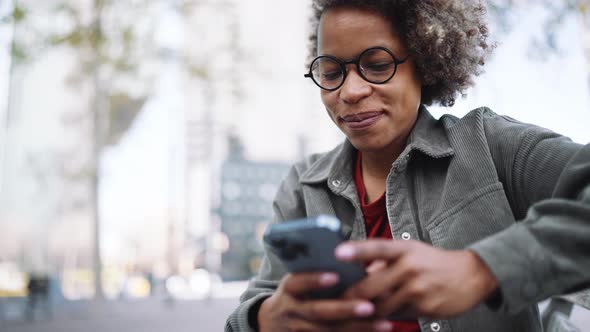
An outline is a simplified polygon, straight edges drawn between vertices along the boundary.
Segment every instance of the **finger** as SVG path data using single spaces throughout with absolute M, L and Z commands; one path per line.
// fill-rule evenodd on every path
M 289 331 L 314 331 L 312 332 L 319 331 L 328 331 L 325 326 L 322 325 L 316 322 L 309 321 L 299 318 L 295 318 L 290 320 L 286 323 L 286 330 Z
M 392 332 L 394 327 L 393 323 L 386 320 L 349 320 L 334 322 L 314 322 L 301 319 L 295 319 L 290 322 L 288 328 L 289 330 L 298 331 L 329 332 L 356 332 L 360 331 L 383 332 Z
M 361 300 L 310 300 L 301 302 L 297 310 L 299 316 L 307 320 L 314 321 L 333 321 L 349 319 L 352 317 L 365 318 L 374 314 L 375 310 L 373 303 Z
M 385 320 L 368 320 L 364 321 L 352 320 L 350 321 L 345 321 L 338 324 L 333 324 L 329 331 L 348 332 L 368 331 L 381 332 L 387 332 L 394 331 L 394 325 L 392 322 Z
M 402 315 L 412 313 L 414 309 L 411 305 L 412 298 L 411 296 L 411 292 L 407 286 L 393 293 L 389 296 L 385 298 L 381 298 L 375 301 L 376 312 L 376 316 L 384 318 L 393 315 Z
M 370 262 L 376 260 L 386 260 L 388 261 L 396 259 L 409 250 L 412 241 L 403 241 L 381 240 L 372 240 L 347 242 L 338 246 L 335 251 L 335 254 L 338 259 L 345 261 Z
M 396 311 L 385 314 L 386 313 L 382 314 L 383 317 L 388 320 L 401 321 L 416 321 L 420 315 L 413 309 L 412 310 L 409 306 L 405 306 Z
M 382 270 L 387 267 L 387 265 L 386 261 L 382 260 L 375 260 L 366 268 L 366 272 L 369 274 Z
M 292 274 L 288 274 L 281 283 L 283 291 L 295 297 L 306 295 L 312 290 L 326 288 L 336 285 L 339 280 L 339 276 L 334 273 L 296 273 Z
M 401 264 L 393 264 L 381 270 L 376 271 L 370 274 L 362 280 L 352 286 L 347 290 L 345 295 L 349 298 L 357 298 L 373 300 L 376 299 L 387 298 L 408 279 L 411 274 L 409 270 L 405 269 Z

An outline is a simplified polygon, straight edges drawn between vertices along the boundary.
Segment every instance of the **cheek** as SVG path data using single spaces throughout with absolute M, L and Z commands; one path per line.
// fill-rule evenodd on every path
M 393 92 L 389 94 L 389 98 L 390 102 L 394 104 L 403 110 L 417 110 L 421 103 L 421 84 L 416 80 L 412 78 L 408 77 L 407 79 L 401 82 L 397 82 L 398 84 L 395 88 Z
M 334 117 L 334 112 L 336 104 L 336 98 L 334 92 L 324 91 L 322 90 L 321 94 L 321 98 L 322 102 L 324 105 L 326 110 L 332 119 L 333 115 Z
M 421 101 L 422 89 L 422 85 L 421 81 L 414 70 L 409 73 L 407 81 L 407 85 L 409 93 L 408 96 L 409 102 L 419 107 Z
M 412 82 L 412 97 L 414 98 L 414 102 L 418 107 L 421 103 L 422 87 L 422 86 L 421 82 L 417 79 L 414 79 Z

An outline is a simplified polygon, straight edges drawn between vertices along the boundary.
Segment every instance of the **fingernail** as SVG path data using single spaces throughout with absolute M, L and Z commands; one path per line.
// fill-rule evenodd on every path
M 344 259 L 351 259 L 353 258 L 355 253 L 353 247 L 349 245 L 342 245 L 338 247 L 337 248 L 335 253 L 337 257 L 337 258 Z
M 376 271 L 378 271 L 384 268 L 386 265 L 384 261 L 378 260 L 380 261 L 375 261 L 373 262 L 367 267 L 366 272 L 370 274 Z
M 374 324 L 374 326 L 376 331 L 381 332 L 388 332 L 393 331 L 393 325 L 391 322 L 387 321 L 380 321 Z
M 374 306 L 370 303 L 361 303 L 357 305 L 356 305 L 354 309 L 355 314 L 361 317 L 366 317 L 372 315 L 374 311 Z
M 331 286 L 337 283 L 339 278 L 337 274 L 333 273 L 325 273 L 321 275 L 320 276 L 319 281 L 320 285 L 325 286 Z

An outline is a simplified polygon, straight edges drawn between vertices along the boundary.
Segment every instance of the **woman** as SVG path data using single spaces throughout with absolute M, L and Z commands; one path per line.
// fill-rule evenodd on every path
M 315 19 L 313 28 L 309 77 L 320 87 L 322 100 L 329 116 L 346 136 L 346 141 L 329 153 L 314 156 L 294 166 L 282 185 L 273 204 L 277 222 L 322 214 L 334 214 L 342 221 L 351 241 L 339 247 L 335 254 L 339 259 L 367 264 L 369 275 L 351 288 L 340 299 L 312 301 L 304 296 L 313 289 L 332 286 L 338 277 L 330 273 L 286 274 L 277 258 L 266 254 L 259 274 L 242 297 L 242 303 L 228 319 L 225 331 L 542 331 L 536 303 L 550 296 L 590 286 L 590 150 L 590 146 L 581 146 L 551 131 L 503 117 L 485 108 L 476 109 L 461 119 L 447 115 L 436 121 L 424 107 L 435 102 L 448 106 L 471 85 L 490 51 L 482 4 L 459 0 L 397 1 L 314 0 Z M 395 311 L 415 314 L 415 321 L 390 321 L 386 317 Z

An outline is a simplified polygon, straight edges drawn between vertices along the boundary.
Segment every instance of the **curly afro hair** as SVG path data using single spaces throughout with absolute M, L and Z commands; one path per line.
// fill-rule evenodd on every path
M 486 6 L 480 2 L 473 0 L 312 0 L 313 14 L 311 18 L 311 28 L 308 65 L 317 54 L 318 26 L 322 13 L 330 8 L 346 6 L 376 11 L 390 20 L 393 28 L 402 39 L 414 61 L 419 76 L 422 82 L 422 104 L 429 105 L 436 102 L 444 106 L 453 106 L 457 95 L 464 96 L 467 89 L 474 84 L 473 78 L 484 72 L 482 67 L 494 47 L 488 40 L 488 29 L 486 21 Z

